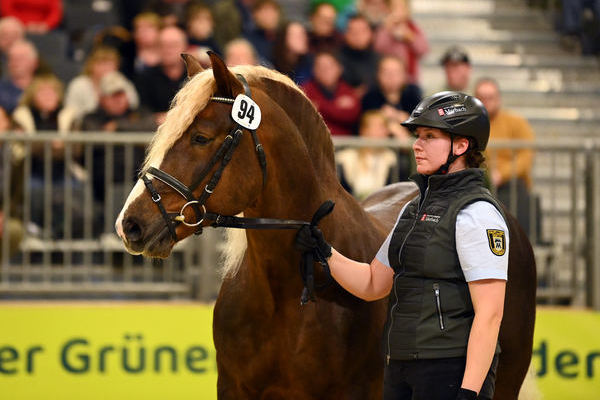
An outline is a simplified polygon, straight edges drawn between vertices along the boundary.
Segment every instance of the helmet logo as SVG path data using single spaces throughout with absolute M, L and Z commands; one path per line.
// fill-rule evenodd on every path
M 439 116 L 443 116 L 445 114 L 443 109 L 441 108 L 440 107 L 437 111 L 439 115 Z
M 449 116 L 457 113 L 466 112 L 467 110 L 465 106 L 454 106 L 452 107 L 444 107 L 442 111 L 442 109 L 438 109 L 438 112 L 440 116 L 445 115 Z

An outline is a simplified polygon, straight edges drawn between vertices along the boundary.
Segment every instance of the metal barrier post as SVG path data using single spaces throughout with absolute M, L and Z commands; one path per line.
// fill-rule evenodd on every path
M 600 163 L 595 152 L 587 150 L 586 155 L 586 183 L 585 187 L 586 193 L 586 235 L 587 239 L 586 258 L 586 305 L 596 310 L 600 310 L 600 245 L 597 245 L 600 241 Z

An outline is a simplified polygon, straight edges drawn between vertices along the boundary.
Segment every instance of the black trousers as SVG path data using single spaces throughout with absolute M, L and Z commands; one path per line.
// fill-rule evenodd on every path
M 384 373 L 384 400 L 455 400 L 463 378 L 466 362 L 466 357 L 402 361 L 391 359 L 389 365 L 386 365 Z M 477 399 L 486 400 L 491 400 L 494 392 L 498 359 L 497 354 L 493 360 L 490 369 Z

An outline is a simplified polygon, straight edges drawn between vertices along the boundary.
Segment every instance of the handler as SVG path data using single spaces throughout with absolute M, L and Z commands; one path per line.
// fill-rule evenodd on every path
M 509 239 L 506 221 L 499 204 L 484 187 L 483 171 L 479 169 L 489 137 L 489 119 L 486 109 L 477 98 L 457 92 L 441 92 L 423 100 L 403 124 L 415 134 L 414 151 L 418 174 L 412 177 L 419 187 L 420 195 L 401 209 L 397 222 L 370 265 L 351 260 L 332 248 L 326 241 L 318 228 L 303 227 L 296 236 L 296 247 L 303 251 L 314 251 L 328 259 L 332 275 L 347 291 L 369 302 L 390 295 L 388 318 L 383 337 L 386 359 L 384 378 L 384 400 L 428 400 L 489 399 L 493 397 L 497 364 L 499 327 L 502 319 L 507 276 Z

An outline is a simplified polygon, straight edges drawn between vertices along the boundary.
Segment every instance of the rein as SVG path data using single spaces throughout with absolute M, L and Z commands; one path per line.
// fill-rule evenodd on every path
M 171 175 L 157 168 L 150 167 L 139 176 L 149 192 L 152 200 L 157 206 L 166 224 L 172 239 L 177 243 L 176 227 L 180 224 L 196 228 L 194 234 L 198 235 L 202 233 L 203 228 L 201 224 L 205 221 L 212 221 L 209 226 L 244 229 L 293 229 L 297 230 L 304 226 L 316 226 L 320 220 L 331 212 L 334 206 L 333 202 L 327 201 L 320 206 L 310 222 L 298 220 L 263 218 L 251 218 L 223 215 L 206 210 L 205 203 L 212 194 L 241 139 L 244 128 L 237 122 L 200 174 L 189 187 Z M 325 257 L 319 253 L 307 252 L 302 254 L 300 271 L 304 285 L 300 304 L 305 305 L 309 301 L 315 301 L 314 260 L 318 261 L 322 265 L 328 279 L 320 288 L 330 284 L 333 280 Z M 177 192 L 187 201 L 178 213 L 170 213 L 165 209 L 161 197 L 148 175 L 159 180 Z M 265 152 L 254 129 L 247 129 L 250 133 L 254 142 L 258 160 L 262 170 L 263 182 L 263 188 L 266 184 L 267 174 Z M 197 199 L 193 192 L 220 161 L 220 163 L 200 196 Z M 192 207 L 196 217 L 196 222 L 189 222 L 185 220 L 184 210 L 188 207 Z M 251 97 L 251 90 L 245 78 L 237 73 L 237 77 L 243 85 L 246 96 Z M 233 105 L 236 99 L 212 96 L 209 100 Z

